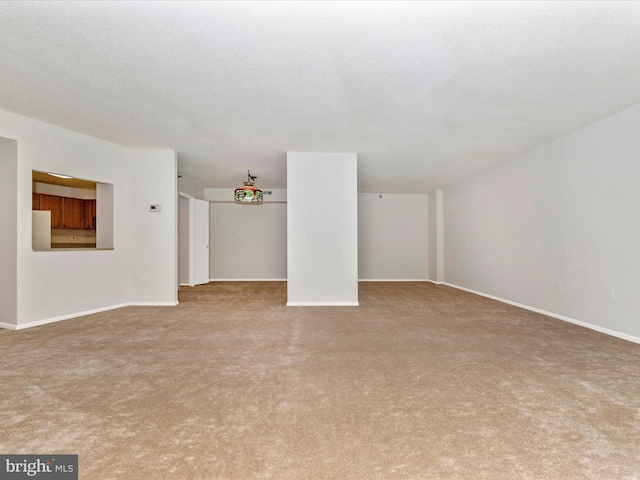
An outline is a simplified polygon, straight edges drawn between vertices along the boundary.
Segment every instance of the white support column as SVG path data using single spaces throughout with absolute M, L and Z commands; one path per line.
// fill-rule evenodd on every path
M 287 306 L 321 305 L 350 306 L 358 305 L 358 235 L 357 200 L 357 153 L 321 153 L 287 152 L 287 263 L 288 297 Z
M 436 279 L 437 283 L 443 283 L 444 281 L 444 217 L 443 194 L 443 190 L 437 190 L 436 193 L 436 246 L 437 264 Z

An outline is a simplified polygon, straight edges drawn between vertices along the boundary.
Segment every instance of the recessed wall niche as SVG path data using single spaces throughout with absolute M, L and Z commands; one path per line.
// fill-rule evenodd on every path
M 106 183 L 83 179 L 63 174 L 32 170 L 32 249 L 37 250 L 85 249 L 113 249 L 113 185 Z

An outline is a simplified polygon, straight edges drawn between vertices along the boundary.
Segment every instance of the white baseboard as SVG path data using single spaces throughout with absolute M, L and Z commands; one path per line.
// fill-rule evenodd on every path
M 175 306 L 179 304 L 178 300 L 173 302 L 130 302 L 126 305 L 129 306 Z
M 4 328 L 9 328 L 13 330 L 20 330 L 57 322 L 69 319 L 93 314 L 128 306 L 129 306 L 128 302 L 122 304 L 114 305 L 75 313 L 31 322 L 14 325 L 8 324 L 0 324 Z M 4 325 L 10 325 L 7 327 Z
M 223 281 L 228 282 L 249 282 L 253 281 L 276 282 L 286 282 L 288 278 L 212 278 L 208 280 L 211 282 L 219 282 Z M 360 278 L 357 282 L 430 282 L 435 283 L 431 280 L 427 279 L 364 279 Z M 187 284 L 181 284 L 181 286 L 190 286 Z
M 547 316 L 564 321 L 618 338 L 635 343 L 640 344 L 640 338 L 620 332 L 582 321 L 537 308 L 522 304 L 498 297 L 448 283 L 444 281 L 444 285 L 494 300 Z
M 359 306 L 359 302 L 287 302 L 285 306 Z
M 49 318 L 27 323 L 17 324 L 17 325 L 0 322 L 0 328 L 15 330 L 20 330 L 39 326 L 75 318 L 120 308 L 131 306 L 174 306 L 178 304 L 178 302 L 130 302 L 126 303 L 99 308 L 56 317 Z
M 288 278 L 213 278 L 208 280 L 211 282 L 222 282 L 220 281 L 229 282 L 282 282 L 286 282 Z
M 5 329 L 13 330 L 17 330 L 17 326 L 16 325 L 3 322 L 0 322 L 0 328 Z
M 360 282 L 428 282 L 431 280 L 425 279 L 363 279 L 361 278 L 357 280 Z

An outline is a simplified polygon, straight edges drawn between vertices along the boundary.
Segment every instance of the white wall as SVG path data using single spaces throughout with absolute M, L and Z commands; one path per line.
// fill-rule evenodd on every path
M 285 203 L 265 203 L 261 205 L 247 205 L 212 202 L 210 206 L 210 280 L 285 280 L 287 275 L 287 207 Z
M 539 309 L 589 325 L 595 328 L 640 340 L 640 190 L 637 185 L 640 174 L 640 104 L 557 140 L 510 162 L 501 165 L 445 191 L 445 278 L 448 283 Z M 615 300 L 607 300 L 607 288 L 615 289 Z M 562 282 L 562 291 L 557 290 L 556 281 Z
M 287 152 L 287 269 L 288 305 L 358 305 L 358 247 L 357 192 L 357 157 L 355 153 L 321 153 Z
M 0 178 L 0 226 L 0 270 L 0 322 L 9 325 L 15 325 L 17 318 L 17 205 L 17 143 L 0 137 Z
M 96 188 L 96 248 L 114 248 L 114 186 L 109 183 L 97 183 Z
M 424 194 L 358 194 L 358 253 L 359 279 L 364 280 L 425 280 L 429 278 L 428 250 L 428 196 Z
M 127 244 L 132 248 L 131 278 L 132 282 L 130 301 L 136 303 L 173 304 L 177 302 L 178 268 L 177 248 L 178 236 L 178 202 L 176 156 L 174 150 L 129 150 L 127 159 L 130 166 L 131 189 L 130 222 L 130 237 Z M 150 212 L 150 204 L 161 205 L 160 212 Z
M 177 299 L 176 232 L 176 203 L 177 199 L 175 153 L 167 150 L 133 150 L 5 111 L 0 111 L 0 136 L 17 140 L 18 153 L 17 192 L 17 244 L 18 294 L 17 323 L 22 327 L 134 302 L 175 303 Z M 31 247 L 31 208 L 32 170 L 51 171 L 113 184 L 114 250 L 60 251 L 33 251 Z M 156 218 L 149 218 L 147 203 L 163 203 L 164 213 Z M 138 273 L 146 284 L 138 285 L 133 279 Z
M 211 198 L 210 220 L 210 280 L 286 280 L 287 270 L 287 219 L 286 204 L 265 202 L 262 206 L 236 205 L 229 201 L 233 193 L 232 189 L 205 189 L 205 198 Z M 358 254 L 359 278 L 363 280 L 422 280 L 428 278 L 428 226 L 428 195 L 384 194 L 381 200 L 377 194 L 358 194 Z M 277 192 L 276 199 L 286 198 L 286 190 Z M 256 235 L 247 235 L 248 225 L 255 231 Z

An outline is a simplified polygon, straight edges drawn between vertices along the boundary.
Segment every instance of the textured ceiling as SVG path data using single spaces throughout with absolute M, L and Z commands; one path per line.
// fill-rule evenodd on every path
M 247 168 L 258 177 L 257 185 L 277 189 L 286 186 L 286 151 L 358 152 L 360 192 L 424 192 L 450 184 L 640 102 L 640 2 L 184 2 L 0 2 L 0 108 L 5 109 L 128 146 L 174 148 L 178 152 L 181 188 L 198 193 L 203 187 L 234 187 L 246 178 Z

